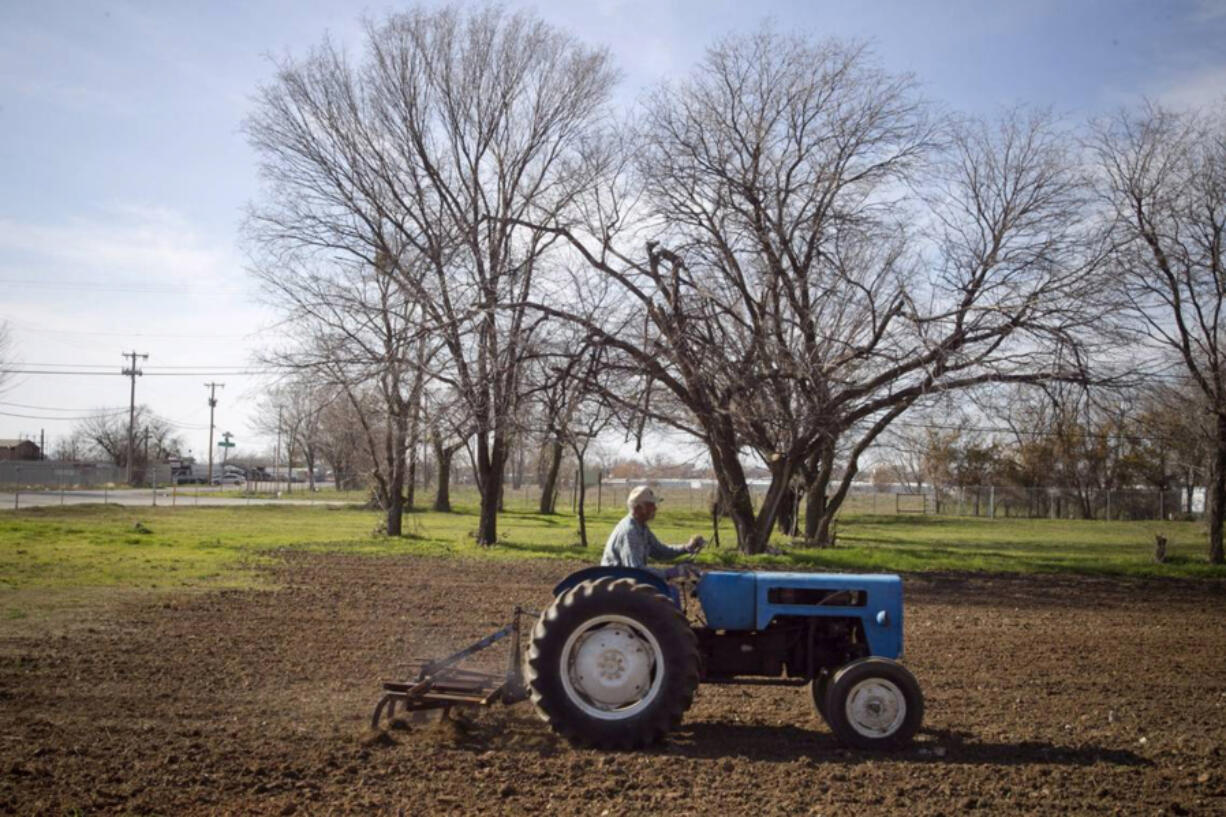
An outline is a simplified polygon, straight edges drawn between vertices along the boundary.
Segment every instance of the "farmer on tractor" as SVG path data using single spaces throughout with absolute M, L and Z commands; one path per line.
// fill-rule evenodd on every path
M 843 744 L 865 750 L 896 750 L 910 743 L 923 723 L 924 701 L 917 679 L 901 662 L 903 627 L 902 579 L 895 575 L 698 569 L 684 561 L 666 571 L 644 567 L 649 558 L 672 558 L 697 552 L 704 542 L 696 535 L 687 547 L 663 546 L 648 528 L 659 500 L 643 485 L 630 492 L 627 515 L 610 536 L 601 565 L 571 573 L 553 588 L 553 600 L 544 612 L 532 613 L 516 606 L 507 626 L 445 658 L 421 663 L 404 680 L 387 682 L 371 721 L 374 727 L 401 707 L 413 711 L 531 700 L 539 716 L 572 744 L 603 749 L 634 749 L 658 743 L 680 724 L 700 682 L 807 686 L 816 710 Z M 508 637 L 512 641 L 505 676 L 458 668 L 460 661 Z M 530 631 L 520 620 L 526 616 L 536 619 Z
M 669 560 L 685 555 L 697 554 L 706 543 L 701 535 L 693 536 L 687 546 L 671 546 L 662 544 L 646 524 L 654 517 L 659 501 L 648 486 L 638 486 L 631 491 L 627 500 L 628 515 L 619 522 L 608 538 L 601 561 L 602 566 L 646 568 L 648 559 Z

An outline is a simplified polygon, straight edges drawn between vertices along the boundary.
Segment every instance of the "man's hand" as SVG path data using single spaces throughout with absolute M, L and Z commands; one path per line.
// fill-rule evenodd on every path
M 687 547 L 687 550 L 691 555 L 696 554 L 705 546 L 705 539 L 700 535 L 694 535 L 691 539 Z

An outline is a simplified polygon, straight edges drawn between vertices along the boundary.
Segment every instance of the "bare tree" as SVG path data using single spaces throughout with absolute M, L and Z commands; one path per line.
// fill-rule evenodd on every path
M 1190 511 L 1193 506 L 1195 486 L 1202 485 L 1211 450 L 1204 442 L 1214 437 L 1214 414 L 1204 406 L 1204 394 L 1197 385 L 1184 376 L 1173 381 L 1148 384 L 1136 395 L 1140 410 L 1135 419 L 1129 454 L 1137 474 L 1146 482 L 1163 492 L 1181 485 L 1185 493 L 1180 503 Z M 1162 504 L 1160 516 L 1165 517 L 1168 507 Z
M 526 422 L 522 423 L 524 438 L 539 442 L 538 474 L 540 490 L 538 509 L 541 514 L 555 514 L 562 465 L 573 440 L 572 425 L 587 404 L 602 403 L 604 397 L 600 394 L 601 378 L 593 377 L 592 357 L 595 352 L 574 325 L 557 322 L 536 338 L 529 365 L 525 367 Z
M 585 141 L 596 127 L 615 75 L 604 52 L 585 48 L 533 17 L 489 8 L 480 11 L 416 10 L 368 25 L 364 62 L 356 68 L 328 42 L 302 62 L 282 65 L 277 82 L 261 90 L 258 109 L 246 126 L 270 184 L 271 199 L 253 216 L 253 230 L 264 242 L 308 246 L 325 253 L 356 256 L 372 265 L 381 256 L 389 275 L 422 310 L 423 321 L 446 347 L 448 368 L 438 373 L 466 401 L 475 433 L 475 462 L 481 497 L 480 544 L 496 542 L 496 515 L 512 422 L 520 397 L 520 368 L 534 324 L 523 307 L 504 308 L 527 300 L 550 239 L 542 230 L 515 230 L 508 218 L 552 224 L 587 184 L 582 160 Z
M 559 230 L 600 273 L 616 282 L 623 307 L 578 313 L 543 304 L 543 311 L 577 320 L 636 369 L 670 399 L 643 413 L 697 435 L 706 445 L 743 551 L 763 551 L 781 503 L 798 473 L 807 484 L 806 536 L 828 544 L 830 524 L 858 471 L 860 457 L 901 413 L 934 395 L 984 384 L 1074 376 L 1082 359 L 1076 343 L 1094 318 L 1082 305 L 1094 263 L 1080 218 L 1081 182 L 1065 152 L 1066 139 L 1043 117 L 1010 113 L 997 125 L 969 122 L 950 128 L 947 149 L 939 151 L 938 130 L 907 79 L 878 71 L 861 47 L 798 40 L 766 32 L 716 45 L 691 80 L 659 91 L 648 106 L 635 170 L 656 235 L 641 262 L 619 247 L 630 207 L 615 186 L 586 232 Z M 771 484 L 758 510 L 751 503 L 742 457 L 748 449 L 770 469 Z
M 334 486 L 338 491 L 358 488 L 367 485 L 376 466 L 366 447 L 366 437 L 362 430 L 361 413 L 350 401 L 347 392 L 342 388 L 333 384 L 322 387 L 332 392 L 325 400 L 320 413 L 318 438 L 317 443 L 320 458 L 332 469 Z
M 119 466 L 126 466 L 129 452 L 127 410 L 119 413 L 99 413 L 80 422 L 73 431 L 72 436 L 85 442 L 82 448 L 75 444 L 70 448 L 78 455 L 103 459 Z M 180 456 L 185 445 L 172 424 L 154 414 L 148 406 L 140 405 L 135 407 L 134 435 L 138 443 L 133 452 L 134 464 L 142 468 L 149 462 L 164 461 L 171 457 Z
M 541 349 L 535 362 L 537 388 L 532 391 L 533 401 L 538 407 L 546 458 L 539 511 L 553 514 L 560 468 L 566 448 L 574 456 L 578 474 L 576 501 L 581 545 L 587 547 L 586 503 L 586 471 L 588 450 L 594 440 L 618 420 L 616 402 L 608 399 L 619 384 L 615 367 L 606 365 L 607 347 L 586 340 L 574 324 L 559 328 L 548 346 Z
M 267 361 L 315 385 L 329 388 L 349 403 L 348 415 L 357 420 L 371 468 L 375 499 L 386 514 L 386 530 L 389 536 L 400 536 L 404 507 L 412 503 L 407 491 L 413 480 L 410 454 L 416 447 L 421 433 L 423 393 L 430 376 L 430 367 L 440 347 L 421 326 L 421 311 L 387 272 L 359 264 L 338 262 L 320 268 L 285 252 L 255 268 L 273 302 L 285 311 L 297 343 L 267 356 Z M 296 439 L 303 421 L 317 422 L 318 396 L 303 390 L 303 405 L 289 411 L 290 426 L 285 426 L 285 400 L 280 400 L 283 427 Z
M 287 465 L 292 470 L 295 452 L 300 454 L 308 472 L 308 488 L 312 491 L 316 490 L 315 473 L 323 445 L 323 423 L 325 413 L 332 402 L 343 397 L 336 389 L 320 384 L 308 369 L 297 369 L 287 378 L 269 389 L 262 399 L 256 422 L 258 430 L 267 435 L 283 434 Z
M 1177 113 L 1149 103 L 1137 111 L 1125 111 L 1096 125 L 1091 144 L 1101 169 L 1100 191 L 1108 207 L 1117 247 L 1112 259 L 1135 333 L 1158 348 L 1193 381 L 1209 414 L 1209 489 L 1207 493 L 1208 554 L 1210 563 L 1223 564 L 1223 525 L 1226 506 L 1226 267 L 1222 250 L 1226 239 L 1226 115 L 1222 111 Z

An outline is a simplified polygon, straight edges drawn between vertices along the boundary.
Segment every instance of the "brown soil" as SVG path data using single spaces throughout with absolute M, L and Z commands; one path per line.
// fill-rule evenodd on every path
M 6 622 L 0 636 L 0 813 L 298 814 L 547 813 L 789 814 L 1197 814 L 1226 813 L 1226 596 L 1221 585 L 1034 577 L 917 577 L 907 580 L 907 661 L 926 691 L 926 725 L 913 748 L 888 756 L 842 749 L 814 712 L 806 689 L 704 685 L 682 727 L 665 746 L 641 754 L 574 750 L 549 732 L 527 704 L 489 709 L 441 722 L 405 723 L 374 733 L 367 726 L 382 680 L 398 677 L 414 656 L 438 657 L 501 626 L 514 603 L 542 606 L 554 581 L 576 566 L 544 561 L 502 565 L 457 561 L 289 555 L 272 577 L 283 589 L 116 602 L 68 625 Z

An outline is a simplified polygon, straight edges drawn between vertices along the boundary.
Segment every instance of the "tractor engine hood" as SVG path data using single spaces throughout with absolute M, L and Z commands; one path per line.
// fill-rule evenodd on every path
M 731 631 L 758 631 L 766 629 L 777 616 L 860 618 L 872 655 L 894 659 L 901 655 L 903 617 L 901 577 L 888 574 L 827 574 L 749 571 L 709 571 L 699 582 L 697 592 L 707 624 L 711 629 Z

